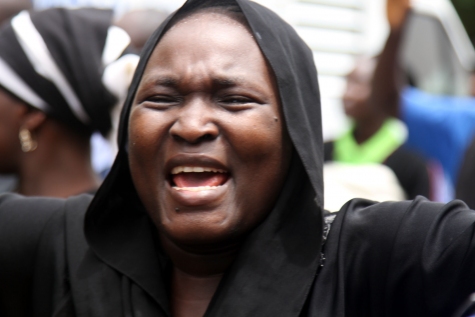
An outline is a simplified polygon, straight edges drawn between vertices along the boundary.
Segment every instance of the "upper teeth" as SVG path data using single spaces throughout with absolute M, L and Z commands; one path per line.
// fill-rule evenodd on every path
M 226 171 L 224 170 L 214 168 L 204 167 L 195 167 L 183 166 L 179 166 L 174 168 L 173 168 L 171 172 L 173 174 L 185 173 L 198 172 L 209 172 L 222 173 L 226 173 Z

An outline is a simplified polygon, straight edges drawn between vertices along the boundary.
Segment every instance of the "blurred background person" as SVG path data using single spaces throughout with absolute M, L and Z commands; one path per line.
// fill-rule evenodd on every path
M 31 0 L 34 10 L 42 10 L 50 8 L 63 8 L 74 9 L 88 7 L 92 7 L 112 10 L 113 14 L 113 24 L 121 28 L 127 32 L 130 37 L 131 41 L 128 51 L 132 53 L 140 54 L 142 47 L 155 30 L 168 15 L 172 11 L 180 6 L 185 1 L 177 0 L 166 0 L 162 1 L 148 0 L 121 0 L 117 1 L 113 0 Z M 117 149 L 116 143 L 117 133 L 117 127 L 121 109 L 122 102 L 119 102 L 119 106 L 114 108 L 112 115 L 112 130 L 106 139 L 99 133 L 94 133 L 91 138 L 91 144 L 92 150 L 91 157 L 94 171 L 103 179 L 107 174 L 114 160 Z M 129 84 L 138 60 L 132 58 L 125 58 L 115 70 L 110 70 L 106 76 L 106 81 L 109 82 L 111 87 L 119 87 L 119 93 L 121 101 L 125 96 L 123 86 Z M 122 73 L 125 68 L 128 68 L 127 75 L 117 74 L 117 72 Z
M 135 55 L 130 55 L 121 61 L 118 66 L 110 67 L 105 77 L 110 87 L 117 87 L 116 94 L 121 101 L 118 107 L 114 107 L 112 114 L 112 129 L 105 144 L 98 133 L 93 135 L 93 148 L 92 159 L 95 166 L 95 170 L 99 171 L 102 177 L 105 177 L 111 166 L 118 150 L 116 142 L 119 119 L 122 107 L 122 103 L 125 99 L 128 85 L 130 84 L 138 60 Z M 159 26 L 168 16 L 167 12 L 149 8 L 145 9 L 133 9 L 122 14 L 119 18 L 115 19 L 114 24 L 127 32 L 131 40 L 128 50 L 133 53 L 140 54 L 147 40 Z
M 370 98 L 373 73 L 378 59 L 367 57 L 361 57 L 356 61 L 356 66 L 347 77 L 347 84 L 343 99 L 345 113 L 352 121 L 353 125 L 345 134 L 333 141 L 325 143 L 325 204 L 327 209 L 335 210 L 351 198 L 360 197 L 379 201 L 390 200 L 414 199 L 418 194 L 430 198 L 430 183 L 428 170 L 424 159 L 415 153 L 402 146 L 407 138 L 407 130 L 402 122 L 396 119 L 390 118 L 381 108 L 374 104 Z
M 31 0 L 0 0 L 0 26 L 9 19 L 20 11 L 25 10 L 31 9 L 32 5 Z M 16 179 L 12 176 L 8 176 L 0 175 L 0 193 L 9 189 L 13 187 Z
M 114 24 L 118 26 L 127 32 L 131 39 L 131 46 L 139 55 L 148 39 L 163 21 L 167 18 L 168 14 L 167 12 L 149 8 L 151 9 L 137 9 L 125 12 L 118 18 Z
M 0 25 L 7 20 L 18 13 L 23 10 L 27 10 L 32 8 L 32 2 L 29 0 L 0 0 Z
M 186 0 L 159 0 L 161 1 L 153 0 L 31 0 L 34 10 L 42 10 L 54 7 L 79 8 L 84 7 L 92 7 L 104 9 L 112 9 L 116 18 L 120 18 L 124 14 L 131 11 L 138 11 L 151 9 L 153 10 L 162 11 L 166 13 L 170 13 L 180 7 Z M 150 23 L 154 23 L 153 21 L 149 21 Z
M 92 168 L 90 156 L 90 136 L 96 131 L 107 137 L 111 127 L 111 110 L 119 101 L 118 87 L 112 87 L 113 82 L 107 74 L 115 68 L 114 74 L 119 74 L 118 69 L 128 55 L 123 56 L 130 42 L 130 37 L 121 29 L 112 25 L 112 11 L 87 8 L 78 10 L 54 9 L 31 13 L 22 11 L 0 30 L 0 174 L 15 174 L 19 179 L 14 191 L 25 195 L 66 197 L 84 192 L 94 192 L 101 181 Z
M 358 56 L 365 55 L 374 56 L 379 53 L 386 38 L 386 33 L 390 28 L 384 14 L 386 0 L 363 1 L 359 0 L 332 2 L 334 1 L 256 0 L 280 14 L 292 25 L 312 49 L 318 69 L 322 103 L 323 119 L 323 135 L 326 140 L 335 140 L 352 127 L 344 114 L 343 99 L 346 75 L 353 69 Z M 406 30 L 399 53 L 400 62 L 405 72 L 410 74 L 412 84 L 430 95 L 444 95 L 463 96 L 468 94 L 469 71 L 475 62 L 475 52 L 469 38 L 475 39 L 475 2 L 464 0 L 415 0 L 413 12 L 406 22 Z M 439 201 L 447 201 L 454 197 L 454 187 L 457 182 L 462 155 L 451 157 L 451 154 L 444 154 L 449 159 L 441 161 L 438 157 L 442 153 L 463 153 L 472 139 L 461 138 L 456 142 L 449 141 L 457 150 L 448 150 L 443 146 L 436 147 L 439 152 L 436 156 L 427 154 L 424 149 L 412 146 L 413 129 L 408 126 L 409 134 L 405 145 L 421 152 L 429 162 L 432 189 L 431 197 Z M 165 0 L 161 1 L 147 0 L 32 0 L 34 9 L 43 9 L 54 6 L 70 6 L 74 7 L 89 6 L 107 7 L 113 9 L 118 22 L 128 11 L 135 10 L 152 9 L 167 12 L 171 12 L 182 4 L 184 0 Z M 94 155 L 98 171 L 105 171 L 112 160 L 113 150 L 100 150 L 92 152 L 105 155 Z M 102 146 L 93 148 L 107 148 L 108 144 L 98 143 Z M 96 134 L 93 140 L 100 140 Z
M 472 138 L 472 141 L 469 146 L 465 153 L 460 169 L 456 186 L 456 198 L 464 201 L 471 209 L 475 209 L 475 138 Z
M 400 118 L 408 127 L 409 135 L 406 145 L 410 148 L 418 150 L 429 158 L 439 162 L 448 178 L 450 187 L 454 188 L 457 184 L 464 156 L 475 134 L 475 101 L 474 97 L 437 94 L 429 93 L 413 86 L 407 86 L 405 79 L 412 71 L 404 68 L 400 61 L 401 48 L 411 13 L 409 10 L 408 15 L 391 21 L 391 31 L 377 65 L 372 87 L 373 93 L 372 98 L 377 105 L 389 115 Z

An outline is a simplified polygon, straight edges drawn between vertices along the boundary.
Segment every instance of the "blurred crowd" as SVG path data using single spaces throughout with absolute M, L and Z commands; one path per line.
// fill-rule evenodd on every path
M 347 83 L 343 98 L 344 111 L 351 121 L 350 129 L 338 138 L 325 143 L 325 198 L 327 210 L 337 210 L 348 200 L 355 197 L 363 197 L 379 201 L 413 199 L 418 195 L 445 202 L 458 197 L 471 206 L 475 206 L 475 195 L 470 194 L 473 182 L 475 147 L 475 100 L 468 96 L 457 96 L 424 91 L 424 78 L 415 78 L 416 70 L 402 63 L 403 37 L 415 29 L 411 25 L 418 15 L 412 11 L 405 19 L 390 24 L 391 32 L 385 47 L 379 56 L 357 56 L 354 69 L 347 75 Z M 0 80 L 2 103 L 15 103 L 23 105 L 27 115 L 40 113 L 46 116 L 30 127 L 23 118 L 14 127 L 2 122 L 3 139 L 10 137 L 9 149 L 6 140 L 1 144 L 2 158 L 0 162 L 0 191 L 14 191 L 27 195 L 69 196 L 84 191 L 94 192 L 112 165 L 117 148 L 115 142 L 119 114 L 140 53 L 147 39 L 170 12 L 166 10 L 144 9 L 125 11 L 123 3 L 119 14 L 111 12 L 105 15 L 111 27 L 125 31 L 128 37 L 119 56 L 103 65 L 100 73 L 102 84 L 115 98 L 114 105 L 100 104 L 108 114 L 111 125 L 107 130 L 100 131 L 99 127 L 90 127 L 78 133 L 84 134 L 80 147 L 69 154 L 74 159 L 69 159 L 62 154 L 78 140 L 75 135 L 67 140 L 66 133 L 74 124 L 35 105 Z M 78 6 L 77 2 L 41 2 L 1 0 L 0 21 L 4 24 L 3 29 L 8 29 L 8 21 L 20 11 L 51 6 Z M 42 133 L 50 118 L 60 125 L 56 133 L 65 138 L 64 143 L 54 139 L 43 141 Z M 64 46 L 80 45 L 84 38 L 62 38 Z M 89 96 L 95 87 L 72 87 Z M 79 68 L 77 76 L 87 76 L 85 68 Z M 10 39 L 3 35 L 3 45 L 8 47 Z M 34 149 L 23 146 L 25 142 L 35 143 Z M 97 2 L 85 4 L 100 6 L 111 5 Z M 79 56 L 61 56 L 68 60 Z M 95 58 L 104 52 L 97 50 Z M 19 62 L 12 60 L 10 66 Z
M 29 196 L 67 197 L 85 192 L 94 193 L 112 165 L 117 150 L 116 139 L 121 106 L 124 101 L 142 49 L 148 38 L 167 16 L 168 12 L 151 9 L 136 9 L 118 14 L 111 9 L 85 7 L 70 9 L 76 2 L 62 2 L 60 7 L 53 7 L 40 10 L 36 13 L 32 1 L 2 0 L 0 4 L 0 22 L 2 26 L 0 33 L 0 118 L 0 192 L 12 191 Z
M 448 94 L 452 87 L 440 87 L 436 93 L 427 89 L 428 74 L 438 73 L 440 77 L 449 79 L 447 86 L 457 81 L 457 73 L 447 67 L 445 73 L 440 71 L 443 67 L 434 63 L 424 75 L 416 68 L 435 55 L 444 53 L 431 51 L 422 42 L 412 43 L 407 39 L 419 32 L 420 20 L 432 20 L 432 28 L 461 24 L 456 15 L 446 15 L 444 20 L 434 16 L 428 17 L 411 8 L 404 16 L 395 15 L 388 4 L 387 13 L 390 32 L 382 52 L 376 56 L 361 56 L 357 58 L 355 67 L 347 76 L 347 84 L 343 98 L 344 110 L 352 123 L 350 129 L 340 137 L 325 144 L 325 205 L 330 210 L 338 210 L 349 198 L 364 197 L 378 201 L 413 199 L 419 194 L 435 201 L 447 202 L 455 198 L 464 200 L 471 208 L 475 208 L 475 197 L 472 193 L 474 186 L 475 102 L 473 89 L 465 89 L 469 94 Z M 463 76 L 469 77 L 466 88 L 474 87 L 475 81 L 473 74 L 474 60 L 469 58 L 469 63 L 458 60 L 458 67 L 463 69 Z M 469 55 L 473 55 L 473 46 L 463 28 L 452 28 L 447 34 L 465 42 Z M 440 50 L 451 50 L 452 55 L 460 54 L 455 46 L 440 46 Z M 404 50 L 412 53 L 412 63 L 404 62 Z M 448 1 L 447 9 L 453 9 Z M 449 64 L 449 60 L 440 62 Z M 410 2 L 406 1 L 409 8 Z
M 45 53 L 59 59 L 41 67 L 59 67 L 59 79 L 51 79 L 35 66 L 34 58 L 41 59 L 41 57 L 30 56 L 26 42 L 30 41 L 27 29 L 32 26 L 24 13 L 16 15 L 26 9 L 34 18 L 34 4 L 30 0 L 0 0 L 0 21 L 4 25 L 0 31 L 0 66 L 5 70 L 0 74 L 0 192 L 12 191 L 31 196 L 45 195 L 67 197 L 81 192 L 94 192 L 112 165 L 117 148 L 115 144 L 116 132 L 121 107 L 137 63 L 138 57 L 146 41 L 169 13 L 152 9 L 124 11 L 119 16 L 106 9 L 95 9 L 99 12 L 78 23 L 91 23 L 92 27 L 82 34 L 73 30 L 62 33 L 54 31 L 55 28 L 74 28 L 74 24 L 67 21 L 69 14 L 66 10 L 60 14 L 64 17 L 53 20 L 49 26 L 37 26 L 46 46 Z M 378 201 L 414 199 L 419 194 L 432 200 L 445 202 L 457 197 L 475 208 L 475 196 L 471 192 L 475 184 L 475 76 L 472 77 L 471 97 L 425 90 L 424 80 L 412 64 L 403 62 L 404 39 L 416 32 L 417 10 L 410 10 L 405 17 L 392 17 L 388 6 L 388 22 L 391 30 L 383 50 L 378 56 L 357 55 L 354 69 L 346 77 L 346 89 L 342 98 L 344 111 L 350 119 L 350 128 L 339 137 L 325 142 L 325 206 L 330 211 L 337 210 L 352 197 L 362 197 Z M 93 23 L 107 25 L 107 35 Z M 29 67 L 18 66 L 26 57 L 31 63 Z M 88 120 L 82 119 L 78 107 L 82 107 Z M 473 69 L 464 65 L 467 76 L 471 76 Z M 106 60 L 106 47 L 114 47 Z M 91 38 L 106 36 L 94 44 Z M 79 79 L 90 78 L 87 85 Z M 26 34 L 22 41 L 19 28 Z M 14 33 L 20 40 L 16 43 L 12 36 Z M 45 19 L 38 15 L 38 25 Z M 467 34 L 458 34 L 457 37 L 468 38 Z M 30 26 L 15 27 L 23 22 Z M 20 84 L 12 84 L 14 76 Z M 48 110 L 41 105 L 49 104 Z

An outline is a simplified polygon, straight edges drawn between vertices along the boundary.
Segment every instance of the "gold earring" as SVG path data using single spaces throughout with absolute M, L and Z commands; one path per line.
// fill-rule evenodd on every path
M 37 142 L 33 139 L 29 130 L 25 128 L 21 128 L 19 133 L 19 137 L 21 145 L 22 151 L 26 153 L 34 151 L 37 147 Z

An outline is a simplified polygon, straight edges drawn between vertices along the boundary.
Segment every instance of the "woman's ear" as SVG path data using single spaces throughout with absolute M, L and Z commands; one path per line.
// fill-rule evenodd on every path
M 27 129 L 32 133 L 36 131 L 43 125 L 47 118 L 45 114 L 41 111 L 33 108 L 29 108 L 27 112 L 25 112 L 23 117 L 22 128 Z

